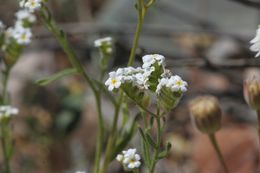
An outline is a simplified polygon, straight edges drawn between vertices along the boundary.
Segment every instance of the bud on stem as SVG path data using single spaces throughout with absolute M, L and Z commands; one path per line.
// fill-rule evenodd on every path
M 203 96 L 195 98 L 191 103 L 190 106 L 191 119 L 192 118 L 195 124 L 200 131 L 207 134 L 215 150 L 219 160 L 223 167 L 225 171 L 225 173 L 228 173 L 228 170 L 221 152 L 216 139 L 215 136 L 215 132 L 219 130 L 221 126 L 221 109 L 218 100 L 213 96 Z

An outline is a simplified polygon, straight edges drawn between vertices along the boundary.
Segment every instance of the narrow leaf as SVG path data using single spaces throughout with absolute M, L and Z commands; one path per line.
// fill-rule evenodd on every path
M 145 135 L 148 143 L 154 148 L 156 149 L 157 148 L 156 144 L 152 138 L 149 133 L 146 133 Z
M 69 68 L 71 69 L 66 69 L 62 71 L 59 72 L 47 77 L 37 80 L 36 83 L 40 85 L 45 86 L 53 82 L 66 76 L 77 74 L 78 74 L 77 70 L 73 68 Z
M 157 159 L 159 160 L 165 158 L 170 152 L 171 148 L 171 144 L 168 142 L 165 150 L 160 153 L 159 154 Z

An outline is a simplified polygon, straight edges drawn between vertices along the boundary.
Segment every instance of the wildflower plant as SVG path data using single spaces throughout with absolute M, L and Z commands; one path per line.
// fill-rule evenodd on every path
M 138 172 L 141 165 L 141 156 L 136 153 L 136 149 L 130 149 L 122 152 L 123 155 L 118 155 L 129 143 L 136 131 L 138 122 L 141 115 L 144 121 L 149 117 L 151 123 L 145 123 L 144 127 L 139 126 L 139 131 L 142 137 L 144 162 L 151 173 L 154 172 L 157 161 L 167 155 L 170 149 L 170 144 L 167 144 L 165 149 L 161 148 L 164 123 L 166 114 L 176 106 L 183 94 L 187 89 L 187 83 L 178 76 L 171 75 L 170 71 L 165 68 L 165 57 L 159 54 L 145 55 L 143 58 L 143 65 L 136 68 L 132 66 L 134 62 L 140 36 L 144 20 L 148 9 L 154 4 L 155 0 L 137 0 L 136 7 L 138 14 L 138 22 L 134 39 L 127 67 L 118 69 L 109 73 L 108 79 L 104 82 L 104 78 L 108 72 L 109 65 L 114 52 L 113 39 L 109 37 L 99 39 L 94 42 L 94 46 L 99 49 L 100 55 L 100 72 L 98 80 L 91 77 L 87 72 L 74 51 L 69 42 L 66 35 L 58 26 L 47 6 L 47 1 L 43 0 L 21 0 L 19 4 L 21 9 L 15 14 L 16 20 L 14 26 L 7 28 L 1 21 L 0 26 L 0 45 L 4 54 L 4 60 L 5 68 L 2 72 L 3 78 L 3 91 L 1 97 L 1 101 L 2 105 L 7 105 L 10 101 L 7 90 L 7 86 L 10 72 L 12 68 L 18 61 L 24 47 L 30 43 L 33 37 L 32 30 L 33 25 L 36 21 L 38 15 L 45 25 L 58 41 L 71 62 L 72 67 L 37 81 L 40 85 L 46 85 L 65 76 L 74 75 L 80 75 L 85 79 L 93 92 L 96 101 L 98 116 L 98 133 L 95 160 L 93 168 L 94 173 L 106 173 L 110 164 L 116 157 L 119 161 L 121 156 L 121 162 L 126 170 L 131 171 Z M 113 104 L 115 112 L 111 128 L 109 130 L 108 141 L 105 141 L 105 131 L 104 116 L 102 110 L 102 95 L 107 95 Z M 130 112 L 126 110 L 131 100 L 136 103 L 141 110 L 132 121 L 127 121 L 118 127 L 119 115 L 129 116 Z M 2 106 L 0 110 L 1 122 L 9 126 L 10 115 L 19 113 L 16 109 L 9 106 Z M 7 155 L 5 159 L 5 173 L 11 173 L 10 162 L 11 156 Z M 152 97 L 156 97 L 156 101 L 157 109 L 155 113 L 149 108 Z M 8 139 L 7 136 L 12 129 L 6 127 L 2 132 L 2 139 Z M 2 145 L 4 153 L 13 153 L 5 146 L 11 146 L 5 141 Z M 157 125 L 156 141 L 153 136 L 151 131 L 155 126 L 155 121 Z M 107 143 L 107 147 L 103 150 L 104 143 Z M 129 123 L 129 129 L 124 125 Z

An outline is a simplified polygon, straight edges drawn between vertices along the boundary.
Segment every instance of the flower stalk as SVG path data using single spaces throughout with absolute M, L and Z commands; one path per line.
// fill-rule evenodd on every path
M 257 115 L 258 127 L 257 126 L 258 132 L 259 142 L 260 144 L 260 110 L 258 110 L 260 109 L 256 110 Z
M 225 172 L 225 173 L 229 173 L 229 172 L 226 165 L 222 154 L 218 144 L 214 133 L 210 134 L 208 134 L 208 136 L 213 146 L 216 153 L 221 164 L 222 165 Z

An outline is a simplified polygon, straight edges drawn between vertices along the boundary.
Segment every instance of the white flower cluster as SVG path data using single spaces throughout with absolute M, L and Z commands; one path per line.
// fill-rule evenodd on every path
M 11 115 L 15 115 L 19 113 L 19 110 L 16 108 L 9 105 L 3 105 L 1 106 L 0 107 L 0 120 L 4 119 L 2 118 L 7 118 L 11 116 Z
M 31 25 L 36 21 L 36 17 L 35 16 L 31 11 L 26 8 L 22 8 L 24 9 L 20 9 L 15 15 L 16 17 L 16 21 L 13 27 L 10 27 L 8 28 L 4 31 L 5 39 L 4 43 L 2 47 L 3 51 L 13 40 L 18 44 L 21 45 L 26 45 L 30 43 L 32 38 Z M 30 1 L 26 1 L 27 4 Z
M 147 81 L 148 81 L 150 75 L 154 70 L 154 68 L 145 69 L 139 68 L 141 67 L 135 68 L 131 67 L 127 67 L 125 68 L 120 68 L 116 71 L 111 72 L 109 73 L 109 77 L 105 84 L 108 88 L 109 91 L 113 91 L 114 89 L 118 89 L 122 84 L 128 82 L 128 83 L 132 83 L 133 85 L 138 87 L 140 89 L 148 89 L 149 85 Z
M 171 78 L 162 78 L 157 86 L 156 93 L 159 93 L 163 87 L 169 88 L 172 92 L 179 92 L 177 91 L 186 92 L 187 90 L 187 86 L 188 86 L 187 82 L 182 80 L 180 76 L 176 75 L 174 76 L 169 77 Z
M 141 158 L 139 154 L 136 154 L 136 149 L 129 149 L 125 151 L 122 151 L 122 154 L 118 154 L 116 158 L 117 160 L 118 161 L 123 164 L 123 166 L 127 169 L 131 169 L 129 170 L 139 168 L 141 164 L 140 159 L 141 161 Z
M 142 68 L 143 67 L 145 69 L 150 67 L 154 65 L 156 62 L 160 65 L 163 65 L 164 67 L 165 57 L 163 56 L 158 54 L 155 54 L 151 55 L 146 55 L 142 58 L 143 62 Z
M 104 37 L 106 38 L 101 38 L 94 41 L 94 46 L 97 47 L 101 47 L 103 45 L 111 45 L 113 40 L 112 39 L 111 37 Z
M 20 3 L 20 7 L 23 8 L 27 9 L 28 10 L 33 13 L 34 12 L 39 9 L 41 8 L 41 3 L 44 1 L 40 0 L 21 0 Z
M 74 173 L 87 173 L 84 171 L 77 171 Z
M 260 55 L 260 26 L 259 24 L 257 31 L 256 32 L 256 36 L 249 42 L 253 45 L 251 45 L 250 50 L 254 52 L 256 52 L 258 53 L 254 56 L 257 57 Z
M 186 92 L 187 90 L 187 82 L 183 81 L 179 76 L 169 76 L 172 74 L 168 71 L 170 70 L 165 69 L 165 57 L 161 55 L 155 54 L 151 55 L 146 55 L 142 58 L 143 62 L 142 69 L 141 67 L 135 68 L 132 67 L 120 68 L 116 71 L 111 72 L 109 73 L 109 77 L 105 83 L 105 84 L 108 88 L 109 91 L 120 88 L 121 85 L 127 82 L 130 83 L 134 84 L 134 86 L 136 86 L 140 89 L 149 89 L 150 85 L 149 80 L 153 72 L 156 71 L 156 68 L 162 68 L 163 72 L 160 75 L 156 82 L 158 83 L 156 91 L 159 94 L 160 91 L 163 86 L 170 88 L 173 92 L 177 91 Z
M 98 48 L 103 48 L 106 54 L 107 53 L 109 54 L 112 53 L 113 49 L 112 51 L 112 47 L 113 39 L 110 37 L 103 37 L 105 38 L 101 38 L 94 41 L 94 46 Z

